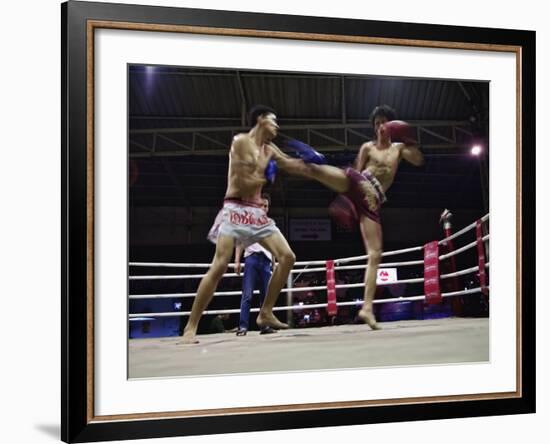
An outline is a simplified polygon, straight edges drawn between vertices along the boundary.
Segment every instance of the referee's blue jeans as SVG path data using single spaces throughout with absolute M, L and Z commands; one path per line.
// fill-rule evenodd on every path
M 245 258 L 245 265 L 243 277 L 243 284 L 240 311 L 239 329 L 244 330 L 248 330 L 251 305 L 254 290 L 259 290 L 259 306 L 261 307 L 264 301 L 271 274 L 271 262 L 264 253 L 253 253 Z

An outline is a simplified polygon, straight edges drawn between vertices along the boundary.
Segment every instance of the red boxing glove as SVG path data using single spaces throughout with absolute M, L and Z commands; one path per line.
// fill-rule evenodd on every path
M 414 129 L 406 122 L 399 120 L 391 120 L 393 121 L 386 122 L 383 126 L 383 133 L 389 132 L 390 137 L 393 142 L 399 142 L 404 143 L 408 145 L 412 145 L 417 143 L 415 139 Z

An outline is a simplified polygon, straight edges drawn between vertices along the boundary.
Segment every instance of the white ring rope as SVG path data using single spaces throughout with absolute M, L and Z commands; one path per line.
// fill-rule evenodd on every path
M 382 257 L 385 257 L 395 255 L 402 254 L 419 251 L 422 251 L 424 247 L 420 246 L 418 247 L 413 247 L 405 249 L 385 252 L 382 253 Z M 336 265 L 368 259 L 368 255 L 362 255 L 358 256 L 345 258 L 334 259 L 335 266 Z M 324 261 L 314 261 L 306 262 L 308 261 L 299 262 L 295 262 L 295 266 L 320 265 L 326 265 L 326 260 Z
M 175 316 L 173 317 L 189 316 L 191 312 L 169 312 L 165 313 L 138 313 L 129 315 L 130 318 L 145 317 L 166 317 Z M 309 305 L 279 306 L 273 307 L 273 311 L 301 310 L 315 308 L 326 308 L 327 304 L 313 304 Z M 427 299 L 424 294 L 419 296 L 374 300 L 373 303 L 376 304 L 413 301 L 419 301 Z M 449 293 L 443 293 L 441 297 L 451 297 L 470 294 L 475 294 L 481 292 L 481 287 Z M 209 310 L 204 312 L 203 315 L 233 314 L 240 313 L 240 309 L 230 309 L 228 310 Z M 362 305 L 363 301 L 361 300 L 357 301 L 340 302 L 335 305 L 339 306 Z M 252 308 L 250 312 L 259 312 L 260 308 Z M 488 285 L 486 288 L 489 289 Z
M 381 263 L 378 268 L 399 267 L 418 265 L 421 265 L 425 263 L 421 260 L 416 261 L 399 262 L 389 263 Z M 295 274 L 315 272 L 321 272 L 326 271 L 326 267 L 322 267 L 318 268 L 307 268 L 295 269 L 291 270 L 291 273 Z M 335 271 L 342 270 L 358 270 L 367 268 L 367 264 L 360 264 L 362 265 L 342 266 L 335 266 L 334 269 Z
M 188 298 L 196 296 L 196 293 L 169 293 L 167 294 L 154 294 L 130 295 L 128 299 L 153 299 L 176 298 Z M 282 288 L 281 293 L 296 293 L 300 292 L 326 290 L 328 286 L 324 285 L 325 286 L 303 287 Z M 413 278 L 411 279 L 399 280 L 392 282 L 380 283 L 376 286 L 386 286 L 410 283 L 420 283 L 424 282 L 424 278 Z M 453 273 L 440 276 L 440 279 L 444 279 L 467 274 L 478 271 L 480 267 L 476 266 Z M 335 285 L 335 289 L 361 288 L 365 286 L 364 282 L 353 284 L 341 284 Z M 242 295 L 242 290 L 237 291 L 215 292 L 213 296 L 233 296 Z M 252 294 L 259 294 L 259 290 L 255 290 Z M 489 262 L 484 265 L 489 268 Z
M 130 295 L 128 299 L 151 299 L 174 298 L 187 298 L 196 296 L 196 292 L 192 293 L 178 293 L 156 294 Z M 326 290 L 328 286 L 324 285 L 322 286 L 300 287 L 285 288 L 281 289 L 281 293 L 286 293 L 290 292 L 293 293 Z M 396 285 L 402 283 L 419 283 L 424 281 L 424 277 L 384 283 L 376 284 L 379 286 Z M 343 284 L 335 285 L 335 289 L 360 288 L 365 286 L 364 282 L 353 284 Z M 241 295 L 243 291 L 239 290 L 237 291 L 231 291 L 215 292 L 213 296 L 232 296 Z M 259 294 L 259 291 L 255 290 L 253 294 Z
M 479 266 L 475 266 L 468 269 L 466 269 L 456 272 L 448 274 L 442 275 L 440 275 L 440 279 L 445 279 L 458 276 L 465 275 L 475 272 L 479 271 Z M 488 262 L 484 264 L 487 269 L 489 266 L 489 262 Z
M 378 268 L 399 267 L 418 265 L 423 265 L 424 261 L 422 260 L 416 260 L 418 261 L 395 262 L 381 263 Z M 361 264 L 362 265 L 344 266 L 336 266 L 334 270 L 348 270 L 366 268 L 366 263 L 365 265 Z
M 140 276 L 129 276 L 129 280 L 157 280 L 168 279 L 166 280 L 175 279 L 199 279 L 205 276 L 205 274 L 200 274 L 196 275 L 158 275 L 148 276 L 144 275 Z M 418 261 L 399 262 L 391 263 L 381 263 L 379 268 L 398 267 L 418 265 L 422 265 L 424 263 L 423 259 Z M 326 267 L 321 267 L 319 268 L 309 268 L 295 269 L 291 270 L 292 274 L 319 272 L 323 272 L 326 271 Z M 366 269 L 368 265 L 364 264 L 359 265 L 347 266 L 337 266 L 334 268 L 336 271 L 341 270 Z M 230 273 L 226 273 L 221 277 L 242 277 L 242 274 Z
M 175 279 L 199 279 L 203 278 L 206 274 L 200 274 L 196 275 L 161 275 L 147 276 L 143 275 L 137 276 L 129 276 L 129 280 L 157 280 L 168 279 L 166 280 Z M 241 274 L 231 273 L 226 273 L 221 277 L 242 277 L 242 272 Z
M 181 263 L 165 263 L 143 262 L 130 262 L 128 266 L 139 267 L 160 267 L 183 268 L 209 268 L 212 263 L 197 263 L 193 264 Z M 381 253 L 383 257 L 419 251 L 423 250 L 423 245 L 418 247 L 413 247 L 405 249 L 385 252 Z M 368 259 L 368 255 L 362 255 L 353 257 L 334 259 L 334 264 L 341 264 Z M 325 265 L 327 260 L 318 260 L 316 261 L 298 261 L 293 264 L 296 266 Z M 229 263 L 228 267 L 235 267 L 235 263 Z
M 205 276 L 205 274 L 199 274 L 197 275 L 175 275 L 129 276 L 129 280 L 161 280 L 165 279 L 169 280 L 174 279 L 199 279 Z M 379 268 L 397 267 L 421 265 L 425 262 L 422 259 L 417 261 L 387 263 L 380 263 Z M 321 267 L 319 268 L 309 268 L 295 269 L 291 270 L 292 274 L 319 272 L 323 272 L 326 271 L 326 267 Z M 367 265 L 362 263 L 361 265 L 345 266 L 336 266 L 334 271 L 342 270 L 365 269 L 366 271 Z M 221 277 L 242 277 L 242 274 L 230 273 L 226 273 Z M 464 247 L 461 251 L 455 250 L 461 252 L 473 247 L 478 243 L 474 242 Z M 439 260 L 443 260 L 451 256 L 447 255 L 440 256 Z M 489 239 L 489 234 L 482 239 L 485 240 Z
M 129 266 L 138 267 L 157 267 L 180 268 L 208 268 L 213 264 L 209 263 L 207 264 L 205 263 L 197 263 L 193 264 L 183 263 L 165 263 L 143 262 L 129 262 Z M 231 267 L 235 267 L 235 264 L 227 264 Z
M 462 247 L 447 254 L 440 256 L 439 259 L 440 261 L 459 254 L 469 249 L 477 246 L 477 240 L 473 242 Z M 482 238 L 483 241 L 489 240 L 490 235 L 487 235 Z
M 448 241 L 454 239 L 467 232 L 476 227 L 477 223 L 477 221 L 476 221 L 467 226 L 448 237 L 441 240 L 437 243 L 440 245 L 447 242 Z M 489 218 L 489 214 L 484 215 L 480 220 L 482 223 L 488 220 Z

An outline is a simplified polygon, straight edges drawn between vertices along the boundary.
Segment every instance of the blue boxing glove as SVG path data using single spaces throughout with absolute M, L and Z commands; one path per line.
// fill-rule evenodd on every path
M 265 178 L 272 184 L 274 183 L 276 175 L 278 168 L 277 164 L 275 160 L 271 159 L 268 163 L 265 170 Z
M 305 143 L 297 140 L 290 140 L 287 142 L 287 146 L 294 150 L 299 157 L 306 163 L 311 163 L 315 164 L 322 165 L 327 163 L 325 156 L 318 152 L 313 148 Z

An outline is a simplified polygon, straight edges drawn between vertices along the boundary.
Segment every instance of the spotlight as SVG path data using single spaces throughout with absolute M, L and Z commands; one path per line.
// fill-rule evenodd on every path
M 471 154 L 477 156 L 479 156 L 480 155 L 482 151 L 482 147 L 479 145 L 474 145 L 471 150 Z

